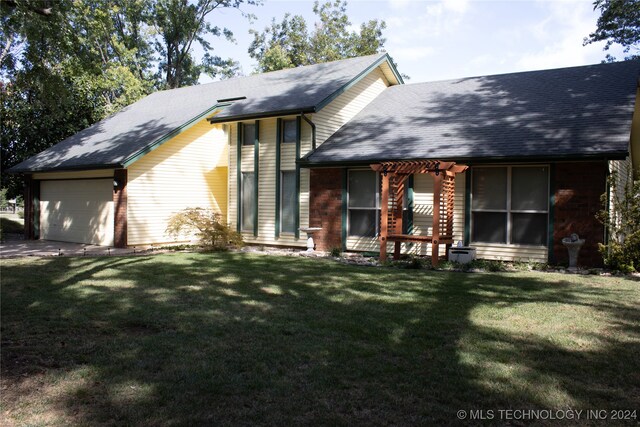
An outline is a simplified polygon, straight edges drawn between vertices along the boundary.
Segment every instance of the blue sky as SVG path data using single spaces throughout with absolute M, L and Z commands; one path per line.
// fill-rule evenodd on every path
M 598 63 L 606 56 L 602 49 L 604 43 L 582 46 L 582 39 L 595 29 L 599 13 L 594 11 L 591 0 L 413 0 L 350 0 L 348 4 L 348 15 L 355 29 L 361 23 L 375 18 L 387 22 L 385 48 L 393 57 L 401 72 L 410 76 L 410 83 L 472 76 L 554 68 Z M 255 69 L 255 62 L 248 56 L 247 49 L 252 39 L 248 33 L 250 27 L 261 31 L 275 17 L 279 22 L 286 12 L 303 15 L 309 23 L 316 21 L 312 11 L 313 1 L 265 0 L 262 7 L 243 6 L 243 11 L 257 15 L 258 19 L 251 24 L 236 10 L 215 10 L 210 19 L 213 24 L 226 26 L 234 32 L 237 44 L 214 39 L 215 54 L 240 60 L 243 73 L 249 74 Z M 616 46 L 609 51 L 620 59 L 624 56 L 621 48 Z M 201 78 L 203 83 L 211 79 Z

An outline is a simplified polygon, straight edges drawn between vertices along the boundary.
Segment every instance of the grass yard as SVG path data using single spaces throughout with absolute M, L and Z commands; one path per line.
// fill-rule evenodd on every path
M 5 213 L 0 213 L 0 237 L 8 233 L 16 234 L 20 234 L 24 233 L 24 220 L 15 214 Z
M 18 259 L 2 261 L 1 417 L 4 425 L 301 425 L 402 425 L 456 423 L 457 410 L 541 409 L 640 409 L 640 282 L 631 278 L 566 275 L 529 272 L 470 274 L 348 266 L 325 260 L 236 253 L 214 254 L 176 253 L 156 256 Z

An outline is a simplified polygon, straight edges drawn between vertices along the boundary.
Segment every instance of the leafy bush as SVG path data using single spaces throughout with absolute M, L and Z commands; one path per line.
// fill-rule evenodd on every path
M 230 247 L 239 247 L 243 245 L 242 235 L 236 231 L 231 229 L 228 225 L 221 222 L 222 217 L 220 213 L 215 212 L 210 209 L 198 208 L 186 208 L 172 216 L 169 220 L 166 232 L 173 237 L 183 236 L 194 233 L 198 238 L 202 247 L 208 250 L 225 250 Z
M 340 247 L 332 247 L 330 250 L 330 256 L 335 257 L 340 257 L 342 252 Z
M 623 189 L 618 188 L 617 172 L 613 172 L 609 178 L 609 184 L 612 197 L 609 209 L 600 211 L 597 217 L 604 225 L 608 231 L 609 239 L 608 243 L 604 245 L 599 245 L 606 266 L 612 269 L 627 272 L 639 271 L 640 267 L 640 175 L 628 181 Z M 601 198 L 605 207 L 607 204 L 607 194 L 603 194 Z
M 8 205 L 7 193 L 7 189 L 6 188 L 2 188 L 1 190 L 0 188 L 0 209 L 5 209 Z
M 496 260 L 476 259 L 468 263 L 463 265 L 465 270 L 481 270 L 491 272 L 504 272 L 508 270 L 507 266 L 504 262 Z

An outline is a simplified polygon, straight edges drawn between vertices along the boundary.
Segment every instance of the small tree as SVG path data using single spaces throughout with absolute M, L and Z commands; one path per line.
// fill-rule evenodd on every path
M 222 217 L 220 213 L 215 212 L 210 209 L 198 208 L 187 208 L 171 216 L 169 220 L 166 232 L 172 236 L 176 237 L 194 233 L 199 238 L 201 246 L 208 250 L 225 250 L 229 247 L 239 247 L 243 245 L 242 235 L 231 229 L 228 225 L 221 222 Z
M 603 223 L 608 232 L 609 240 L 606 245 L 600 245 L 600 250 L 603 255 L 605 264 L 611 269 L 627 272 L 640 271 L 640 175 L 627 181 L 623 188 L 619 188 L 618 174 L 614 171 L 609 178 L 609 185 L 612 196 L 609 209 L 600 211 L 597 218 Z M 602 198 L 603 204 L 607 204 L 607 194 L 603 194 Z

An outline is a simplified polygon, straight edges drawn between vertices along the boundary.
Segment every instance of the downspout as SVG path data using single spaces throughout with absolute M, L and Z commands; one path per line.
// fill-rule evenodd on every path
M 303 113 L 301 113 L 301 117 L 311 126 L 312 132 L 312 151 L 316 151 L 316 125 Z

